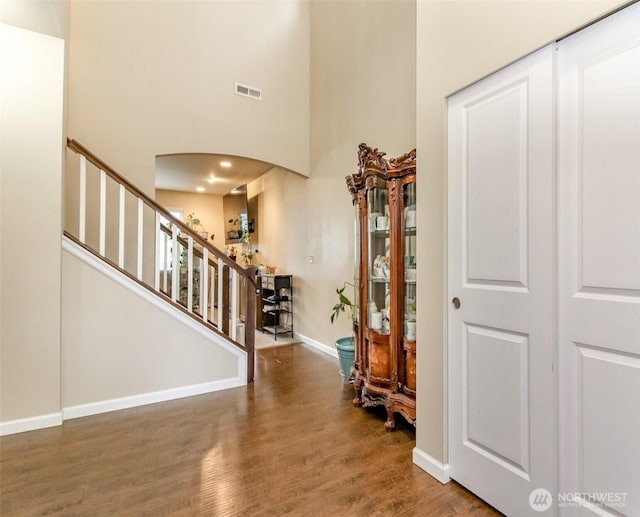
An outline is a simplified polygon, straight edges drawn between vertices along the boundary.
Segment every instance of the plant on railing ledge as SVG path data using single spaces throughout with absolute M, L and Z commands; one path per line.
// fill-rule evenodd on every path
M 203 225 L 201 224 L 201 220 L 195 216 L 195 213 L 191 213 L 187 215 L 187 216 L 184 222 L 188 228 L 197 233 L 200 233 L 204 231 Z
M 254 255 L 253 251 L 249 249 L 244 249 L 246 250 L 242 250 L 241 255 L 242 260 L 244 265 L 247 266 L 251 265 Z
M 240 255 L 244 265 L 247 266 L 251 265 L 254 257 L 254 252 L 248 239 L 247 240 L 244 247 L 240 253 Z

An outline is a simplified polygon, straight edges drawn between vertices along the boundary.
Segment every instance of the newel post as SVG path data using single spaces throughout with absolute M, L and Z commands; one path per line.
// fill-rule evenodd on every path
M 245 315 L 245 347 L 247 354 L 247 383 L 251 383 L 254 379 L 255 337 L 256 307 L 256 267 L 249 267 L 246 271 L 247 275 L 245 285 L 244 299 L 246 300 Z

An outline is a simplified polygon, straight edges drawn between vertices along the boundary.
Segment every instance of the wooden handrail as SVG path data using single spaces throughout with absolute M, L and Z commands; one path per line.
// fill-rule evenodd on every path
M 224 336 L 247 352 L 247 382 L 254 381 L 254 340 L 256 305 L 256 277 L 254 268 L 243 268 L 219 249 L 210 244 L 185 224 L 131 183 L 88 149 L 72 138 L 67 138 L 67 147 L 81 156 L 81 193 L 83 189 L 87 160 L 100 171 L 101 182 L 100 231 L 100 251 L 96 251 L 86 244 L 84 230 L 84 194 L 81 194 L 80 207 L 80 239 L 64 231 L 70 239 L 147 289 L 165 298 L 168 302 L 217 333 Z M 203 249 L 208 249 L 208 257 L 205 269 L 212 267 L 215 271 L 211 279 L 215 276 L 221 284 L 219 299 L 219 328 L 207 320 L 206 305 L 200 315 L 193 311 L 191 300 L 191 277 L 189 277 L 188 302 L 186 308 L 177 300 L 177 284 L 173 284 L 171 297 L 157 285 L 159 268 L 156 260 L 156 285 L 152 287 L 142 281 L 142 268 L 141 264 L 142 248 L 142 209 L 144 203 L 156 213 L 156 231 L 161 231 L 177 241 L 184 248 L 191 248 L 189 272 L 191 271 L 193 258 L 204 259 Z M 105 176 L 109 177 L 120 186 L 120 256 L 117 264 L 106 256 L 104 247 L 105 233 Z M 124 195 L 125 189 L 138 199 L 138 249 L 139 261 L 137 277 L 128 272 L 123 266 L 124 228 Z M 234 289 L 238 289 L 240 278 L 244 278 L 245 316 L 245 329 L 244 346 L 236 340 L 236 321 L 231 322 L 233 326 L 230 333 L 230 317 L 236 319 L 235 304 L 230 312 L 229 286 L 231 277 L 229 273 L 231 269 L 236 270 Z M 158 215 L 161 215 L 169 221 L 174 230 L 169 229 L 165 224 L 158 224 Z M 189 237 L 202 248 L 190 246 Z M 181 235 L 177 235 L 176 230 L 180 230 Z M 238 291 L 234 290 L 234 299 Z M 208 277 L 205 270 L 205 281 Z
M 99 169 L 104 171 L 107 175 L 117 182 L 121 184 L 131 193 L 142 200 L 155 211 L 160 213 L 173 224 L 189 235 L 202 246 L 207 248 L 215 257 L 223 260 L 229 267 L 234 269 L 240 274 L 251 281 L 250 276 L 245 269 L 219 250 L 207 242 L 180 220 L 175 217 L 167 210 L 132 184 L 84 146 L 72 138 L 67 138 L 67 146 L 76 153 L 86 156 L 87 160 Z

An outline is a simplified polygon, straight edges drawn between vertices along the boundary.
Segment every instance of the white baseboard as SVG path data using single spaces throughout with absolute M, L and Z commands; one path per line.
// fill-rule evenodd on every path
M 0 423 L 0 436 L 8 435 L 51 427 L 62 425 L 62 413 L 52 413 L 44 415 L 10 421 Z
M 64 420 L 72 419 L 150 404 L 172 400 L 246 385 L 246 379 L 238 377 L 234 378 L 165 390 L 149 393 L 79 405 L 64 408 L 62 414 Z
M 413 450 L 413 463 L 420 468 L 429 474 L 444 485 L 450 481 L 449 470 L 449 464 L 443 464 L 424 452 L 416 446 Z
M 246 385 L 246 379 L 239 377 L 165 390 L 150 393 L 80 405 L 64 408 L 61 413 L 55 413 L 0 423 L 0 436 L 8 435 L 62 425 L 63 420 L 67 420 L 155 403 L 167 401 Z
M 338 353 L 335 347 L 330 347 L 320 342 L 300 334 L 296 334 L 295 336 L 305 343 L 323 352 L 336 358 L 338 358 Z

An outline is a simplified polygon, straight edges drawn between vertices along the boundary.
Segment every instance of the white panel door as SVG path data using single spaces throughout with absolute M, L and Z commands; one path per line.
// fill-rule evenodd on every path
M 461 301 L 458 310 L 452 302 L 449 312 L 449 460 L 451 477 L 506 514 L 515 516 L 540 515 L 529 502 L 531 491 L 540 487 L 556 493 L 556 471 L 554 351 L 554 240 L 553 47 L 547 47 L 450 97 L 449 106 L 449 298 Z M 555 514 L 555 508 L 550 508 L 547 515 Z
M 558 107 L 559 329 L 560 403 L 560 490 L 557 501 L 561 515 L 640 515 L 640 4 L 636 4 L 560 43 L 558 67 L 559 85 Z

